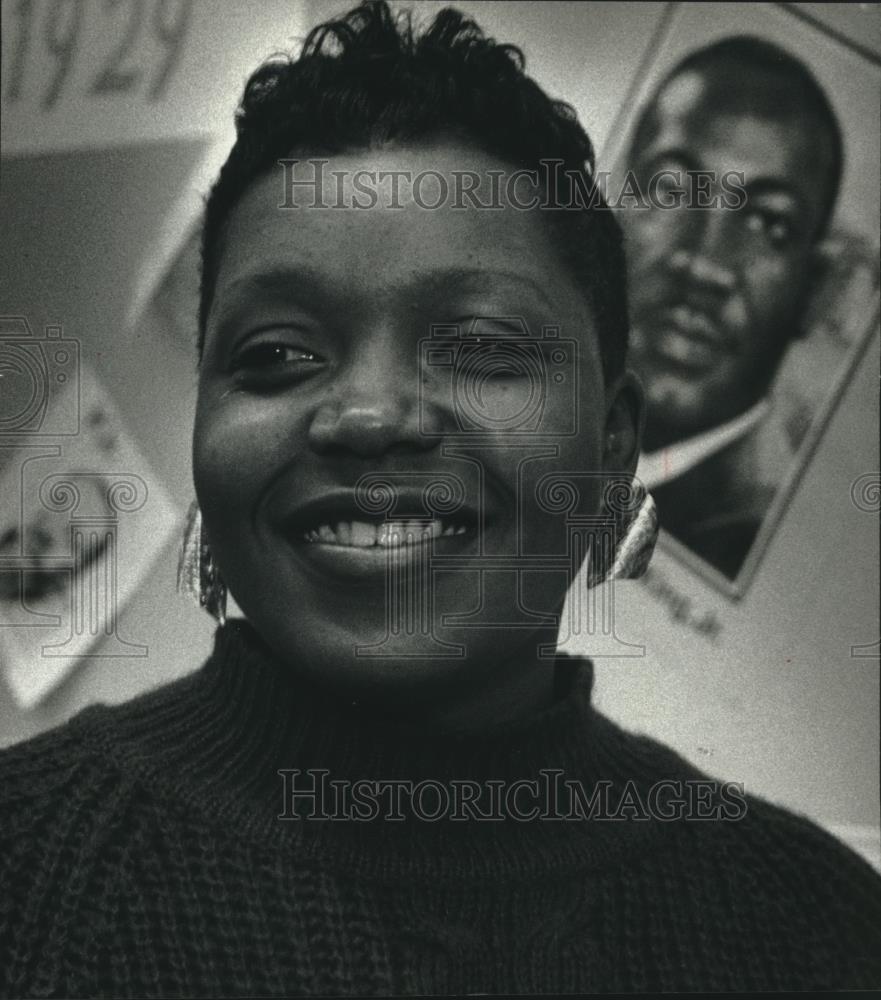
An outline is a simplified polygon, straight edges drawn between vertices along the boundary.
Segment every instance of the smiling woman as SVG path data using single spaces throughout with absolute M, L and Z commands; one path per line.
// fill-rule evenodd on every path
M 195 504 L 181 576 L 219 623 L 212 655 L 196 673 L 118 708 L 92 707 L 58 730 L 0 756 L 0 939 L 10 946 L 0 965 L 6 992 L 17 995 L 370 995 L 814 988 L 881 985 L 881 888 L 869 866 L 812 824 L 709 777 L 660 744 L 620 729 L 591 705 L 592 663 L 556 650 L 564 600 L 583 563 L 591 585 L 641 573 L 658 530 L 652 501 L 634 480 L 643 421 L 642 388 L 626 367 L 627 305 L 620 229 L 599 198 L 571 213 L 526 209 L 503 193 L 498 209 L 428 203 L 424 189 L 378 190 L 368 209 L 355 207 L 357 176 L 434 176 L 449 191 L 460 173 L 487 185 L 556 159 L 595 189 L 592 145 L 568 106 L 551 100 L 524 74 L 521 56 L 451 10 L 420 35 L 376 1 L 313 31 L 297 60 L 267 63 L 249 80 L 237 118 L 238 138 L 207 203 L 203 235 L 198 402 L 193 439 Z M 290 159 L 327 157 L 322 189 L 290 186 Z M 244 616 L 224 620 L 228 593 Z
M 511 712 L 529 711 L 548 684 L 536 650 L 553 644 L 568 581 L 565 573 L 534 574 L 531 588 L 532 634 L 492 627 L 510 620 L 512 595 L 507 574 L 479 575 L 488 559 L 565 552 L 565 525 L 557 513 L 530 502 L 552 446 L 557 470 L 626 473 L 637 441 L 638 397 L 631 377 L 621 374 L 605 386 L 591 306 L 562 261 L 545 220 L 538 212 L 423 211 L 415 201 L 385 201 L 365 213 L 310 207 L 311 193 L 300 192 L 301 215 L 278 211 L 282 180 L 278 166 L 269 164 L 241 196 L 224 224 L 223 247 L 205 320 L 194 444 L 194 475 L 206 532 L 230 590 L 247 617 L 283 658 L 296 660 L 314 680 L 385 699 L 406 688 L 409 713 L 482 711 L 489 722 L 505 704 Z M 365 520 L 352 493 L 361 476 L 380 471 L 396 491 L 396 509 L 371 515 L 400 537 L 394 565 L 404 569 L 423 531 L 401 530 L 421 516 L 430 538 L 433 513 L 409 483 L 441 474 L 452 478 L 469 513 L 456 523 L 470 530 L 434 542 L 433 625 L 428 636 L 418 629 L 387 661 L 366 666 L 350 654 L 355 645 L 380 643 L 387 628 L 384 554 L 350 542 L 350 523 Z M 365 162 L 374 174 L 435 172 L 447 177 L 462 167 L 482 176 L 507 164 L 469 144 L 428 139 L 332 157 L 333 174 L 345 187 Z M 571 349 L 541 389 L 541 420 L 522 427 L 509 421 L 536 386 L 541 367 L 498 365 L 496 357 L 520 346 L 542 361 L 540 331 L 552 326 L 572 332 Z M 597 510 L 603 484 L 597 475 L 583 498 L 584 510 Z M 522 332 L 507 334 L 495 315 L 521 317 Z M 466 616 L 480 602 L 480 616 L 459 627 L 448 623 Z M 614 452 L 604 431 L 607 421 L 615 425 Z M 460 557 L 449 572 L 438 572 L 453 553 Z M 435 656 L 439 643 L 462 654 Z M 580 414 L 580 432 L 572 434 L 573 412 Z

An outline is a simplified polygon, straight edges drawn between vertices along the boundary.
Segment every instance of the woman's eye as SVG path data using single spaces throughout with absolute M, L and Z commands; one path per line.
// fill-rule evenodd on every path
M 302 377 L 313 371 L 323 362 L 323 358 L 314 352 L 305 348 L 279 342 L 266 341 L 247 345 L 235 354 L 231 366 L 233 373 L 241 382 L 271 384 Z

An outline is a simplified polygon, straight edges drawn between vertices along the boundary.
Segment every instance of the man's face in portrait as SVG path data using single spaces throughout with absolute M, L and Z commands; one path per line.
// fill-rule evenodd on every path
M 830 201 L 832 154 L 828 134 L 810 111 L 799 105 L 799 92 L 765 71 L 745 75 L 723 63 L 678 73 L 663 86 L 637 129 L 628 164 L 644 192 L 662 174 L 655 201 L 681 199 L 676 207 L 627 208 L 620 213 L 627 237 L 633 335 L 631 361 L 646 386 L 648 420 L 644 444 L 648 452 L 720 425 L 742 413 L 764 396 L 788 345 L 797 333 L 813 273 L 816 238 L 823 226 Z M 688 172 L 709 171 L 712 208 L 694 207 L 694 174 L 690 187 Z M 745 200 L 737 209 L 725 206 L 723 184 L 737 188 L 742 182 L 731 174 L 741 175 Z M 682 178 L 678 192 L 672 179 Z

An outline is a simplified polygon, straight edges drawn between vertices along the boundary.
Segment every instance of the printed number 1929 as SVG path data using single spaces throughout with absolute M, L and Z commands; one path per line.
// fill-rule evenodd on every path
M 87 92 L 92 95 L 130 92 L 138 89 L 144 79 L 150 77 L 146 96 L 152 101 L 161 97 L 179 62 L 191 16 L 193 0 L 99 0 L 100 23 L 91 34 L 93 38 L 110 36 L 118 38 L 92 79 Z M 15 39 L 5 93 L 7 104 L 19 101 L 27 87 L 40 88 L 43 81 L 36 77 L 25 83 L 26 67 L 35 35 L 54 62 L 54 68 L 43 86 L 40 101 L 43 108 L 51 108 L 58 100 L 77 58 L 90 58 L 83 46 L 87 0 L 56 0 L 44 5 L 35 0 L 16 0 L 11 6 L 10 18 L 15 24 Z M 138 50 L 153 49 L 143 43 L 155 40 L 163 52 L 152 74 L 138 60 Z M 39 17 L 39 9 L 45 6 L 43 16 Z

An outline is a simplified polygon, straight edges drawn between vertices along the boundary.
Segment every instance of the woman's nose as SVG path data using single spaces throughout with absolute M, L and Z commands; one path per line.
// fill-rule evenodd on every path
M 374 458 L 392 450 L 426 451 L 437 445 L 440 425 L 435 404 L 423 395 L 415 349 L 407 365 L 380 352 L 372 359 L 364 359 L 363 352 L 343 370 L 315 411 L 309 429 L 310 446 L 320 455 L 337 451 Z

